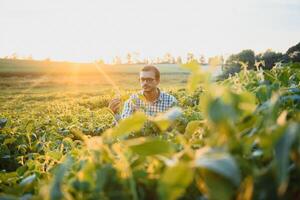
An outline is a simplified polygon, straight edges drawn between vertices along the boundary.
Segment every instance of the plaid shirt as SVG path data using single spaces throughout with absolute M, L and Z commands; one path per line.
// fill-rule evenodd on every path
M 129 117 L 132 113 L 139 110 L 139 111 L 143 111 L 147 116 L 155 116 L 159 113 L 165 112 L 166 111 L 177 104 L 177 101 L 175 97 L 165 92 L 163 92 L 159 90 L 160 92 L 159 98 L 154 102 L 153 103 L 146 101 L 142 91 L 141 91 L 136 94 L 134 94 L 125 102 L 123 110 L 121 116 L 122 119 Z

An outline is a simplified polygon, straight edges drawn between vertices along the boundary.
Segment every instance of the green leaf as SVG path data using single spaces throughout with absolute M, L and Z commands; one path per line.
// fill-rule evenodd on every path
M 95 174 L 95 164 L 93 162 L 89 161 L 87 162 L 86 162 L 82 169 L 79 173 L 80 174 L 79 178 L 80 182 L 84 182 L 85 183 L 85 187 L 87 187 L 86 190 L 89 189 L 90 186 L 94 184 Z
M 203 77 L 201 72 L 199 71 L 195 71 L 197 72 L 194 72 L 189 76 L 187 86 L 188 92 L 191 93 L 195 91 L 197 89 L 198 85 L 202 79 L 202 77 Z
M 260 86 L 256 88 L 256 95 L 258 99 L 260 102 L 261 103 L 265 102 L 266 101 L 271 98 L 271 91 L 270 87 L 269 87 L 265 85 L 260 85 Z
M 31 133 L 34 129 L 35 128 L 34 123 L 34 121 L 33 120 L 29 120 L 26 125 L 26 129 L 25 127 L 27 133 Z
M 236 117 L 236 113 L 233 107 L 229 105 L 224 103 L 224 101 L 220 98 L 215 98 L 217 99 L 212 99 L 208 104 L 206 108 L 207 109 L 206 111 L 210 120 L 217 124 L 220 124 L 229 120 L 235 121 L 237 116 Z
M 2 127 L 3 129 L 6 124 L 8 120 L 5 118 L 0 118 L 0 130 Z
M 138 154 L 142 156 L 147 156 L 160 154 L 171 153 L 175 151 L 174 147 L 171 143 L 164 140 L 155 139 L 149 138 L 137 138 L 139 139 L 135 139 L 129 140 L 127 141 L 127 145 L 129 145 L 129 147 L 133 152 Z
M 47 151 L 47 156 L 55 160 L 60 160 L 62 156 L 62 153 L 57 151 L 49 151 L 48 153 Z
M 3 144 L 5 145 L 14 143 L 17 139 L 13 137 L 9 138 L 8 138 L 4 140 Z
M 171 123 L 169 120 L 161 118 L 162 119 L 155 119 L 155 121 L 154 121 L 157 125 L 161 131 L 165 131 L 166 130 L 170 127 Z
M 277 169 L 276 167 L 277 173 L 277 177 L 279 184 L 279 193 L 282 194 L 286 191 L 288 182 L 289 174 L 289 165 L 290 155 L 289 157 L 291 147 L 297 135 L 300 131 L 299 125 L 295 123 L 291 123 L 283 132 L 282 136 L 277 143 L 275 147 L 275 157 L 276 163 Z
M 192 121 L 188 123 L 185 129 L 185 131 L 184 135 L 188 138 L 190 138 L 195 132 L 196 131 L 200 128 L 199 127 L 203 122 L 204 121 L 196 120 L 194 121 Z
M 245 115 L 250 114 L 251 114 L 255 111 L 256 107 L 256 99 L 254 95 L 252 93 L 244 91 L 245 92 L 241 92 L 243 93 L 238 94 L 238 99 L 239 103 L 238 105 L 240 110 L 244 112 Z
M 229 183 L 227 179 L 220 175 L 214 172 L 204 168 L 198 169 L 199 173 L 199 177 L 197 173 L 197 175 L 196 182 L 197 180 L 197 185 L 200 191 L 206 195 L 204 196 L 208 196 L 208 199 L 219 200 L 229 200 L 234 199 L 234 197 L 236 189 L 233 185 Z
M 190 165 L 186 163 L 181 162 L 176 165 L 171 167 L 166 168 L 159 182 L 158 192 L 160 197 L 160 199 L 169 200 L 177 199 L 184 194 L 184 193 L 186 189 L 191 183 L 193 179 L 194 173 L 194 172 Z
M 141 112 L 136 112 L 131 116 L 123 120 L 113 129 L 111 134 L 114 138 L 124 136 L 126 136 L 132 132 L 140 130 L 145 122 L 146 122 L 147 118 L 145 114 Z
M 29 185 L 35 181 L 36 179 L 36 175 L 34 174 L 32 175 L 31 175 L 25 178 L 21 181 L 19 185 L 21 186 L 25 186 Z
M 199 63 L 195 60 L 194 60 L 189 63 L 180 65 L 182 66 L 182 67 L 190 70 L 191 72 L 191 74 L 188 79 L 187 88 L 189 93 L 190 93 L 194 92 L 197 88 L 199 83 L 204 82 L 208 82 L 209 78 L 208 74 L 201 71 L 201 69 Z
M 235 191 L 239 185 L 241 180 L 240 172 L 233 158 L 227 153 L 210 149 L 208 148 L 205 148 L 198 150 L 196 154 L 195 165 L 199 172 L 199 177 L 196 179 L 198 184 L 197 185 L 200 190 L 201 191 L 209 196 L 209 199 L 224 200 L 228 200 L 233 199 L 233 195 L 235 194 Z
M 182 109 L 178 107 L 173 107 L 166 112 L 159 115 L 153 119 L 153 122 L 157 124 L 159 128 L 163 131 L 165 131 L 172 123 L 174 121 L 180 116 L 182 115 Z
M 16 170 L 16 171 L 19 176 L 22 176 L 28 169 L 29 168 L 25 165 L 21 166 Z
M 50 200 L 59 200 L 64 198 L 64 194 L 62 190 L 62 187 L 64 178 L 69 171 L 73 163 L 73 162 L 72 158 L 68 157 L 65 162 L 56 167 L 54 178 L 50 187 L 50 192 L 49 190 L 50 196 Z
M 240 185 L 241 177 L 240 172 L 237 165 L 235 161 L 228 153 L 217 151 L 212 150 L 205 148 L 203 149 L 198 150 L 197 155 L 195 161 L 195 166 L 198 168 L 203 168 L 218 174 L 226 178 L 230 181 L 236 186 Z
M 181 68 L 182 67 L 186 69 L 193 71 L 191 72 L 199 70 L 200 66 L 198 62 L 196 60 L 192 60 L 192 61 L 186 64 L 181 64 Z

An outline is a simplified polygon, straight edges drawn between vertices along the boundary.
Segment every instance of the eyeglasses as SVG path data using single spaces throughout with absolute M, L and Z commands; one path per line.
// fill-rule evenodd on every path
M 141 82 L 145 82 L 149 83 L 154 81 L 156 79 L 150 78 L 139 78 L 140 83 Z

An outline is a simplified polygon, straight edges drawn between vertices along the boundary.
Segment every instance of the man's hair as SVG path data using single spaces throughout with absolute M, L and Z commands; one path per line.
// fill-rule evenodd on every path
M 156 74 L 155 75 L 156 80 L 160 80 L 160 72 L 157 67 L 156 67 L 152 65 L 148 65 L 144 66 L 141 70 L 142 71 L 152 71 Z

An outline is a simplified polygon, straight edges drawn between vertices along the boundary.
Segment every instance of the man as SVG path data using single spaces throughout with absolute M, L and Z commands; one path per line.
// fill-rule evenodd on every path
M 121 118 L 123 119 L 128 117 L 136 111 L 143 111 L 146 115 L 151 116 L 155 116 L 159 113 L 165 112 L 172 107 L 178 103 L 175 97 L 167 93 L 162 91 L 157 87 L 160 82 L 160 72 L 156 67 L 151 65 L 147 65 L 141 69 L 139 79 L 142 90 L 136 94 L 131 95 L 129 99 L 124 103 L 123 112 L 122 110 L 121 116 L 115 115 L 117 120 Z M 120 99 L 113 99 L 109 104 L 109 107 L 116 115 L 121 103 Z

